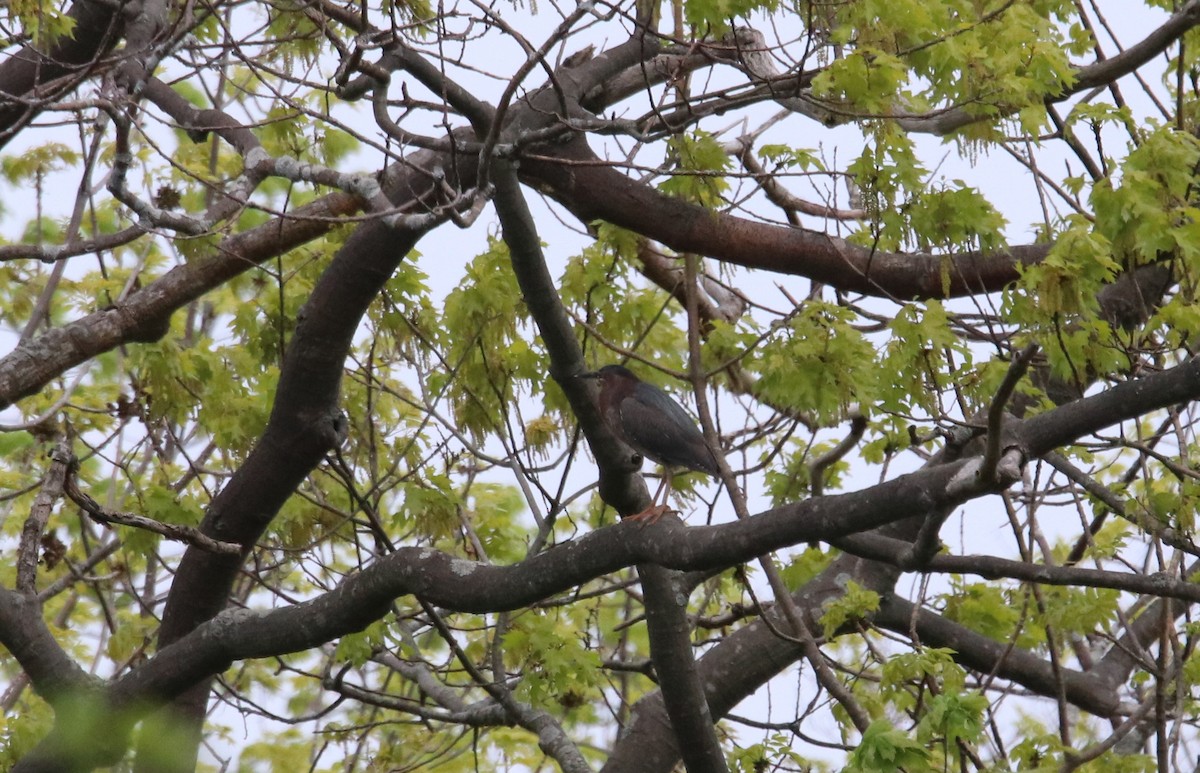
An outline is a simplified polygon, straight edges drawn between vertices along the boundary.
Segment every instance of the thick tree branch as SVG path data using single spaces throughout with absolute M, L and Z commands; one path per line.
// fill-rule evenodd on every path
M 589 384 L 575 377 L 584 370 L 583 354 L 546 266 L 536 229 L 519 186 L 515 170 L 509 162 L 498 160 L 493 165 L 492 178 L 496 187 L 495 203 L 518 283 L 550 356 L 551 372 L 573 403 L 581 402 L 579 413 L 584 431 L 594 448 L 601 443 L 609 444 L 603 454 L 596 453 L 601 462 L 601 493 L 606 493 L 605 476 L 612 476 L 625 483 L 618 492 L 619 500 L 608 500 L 627 515 L 651 504 L 639 476 L 631 476 L 626 462 L 610 463 L 609 459 L 622 453 L 598 417 Z M 651 650 L 675 736 L 680 742 L 685 763 L 691 773 L 721 772 L 727 769 L 694 662 L 682 575 L 649 563 L 637 567 L 643 586 Z M 630 498 L 630 477 L 637 477 L 639 486 Z
M 58 706 L 74 692 L 100 687 L 100 682 L 85 672 L 72 660 L 58 643 L 42 616 L 42 606 L 36 598 L 0 588 L 0 642 L 12 654 L 28 677 L 35 691 L 53 706 Z
M 591 152 L 584 139 L 575 139 L 567 145 L 547 149 L 521 166 L 524 179 L 550 195 L 586 224 L 601 219 L 660 242 L 680 253 L 695 253 L 741 266 L 808 277 L 846 291 L 900 299 L 956 297 L 998 291 L 1018 278 L 1017 268 L 1042 261 L 1052 245 L 1036 244 L 991 251 L 966 251 L 949 256 L 930 253 L 894 253 L 871 250 L 824 233 L 751 221 L 710 210 L 667 195 L 623 174 Z
M 55 41 L 50 51 L 44 52 L 32 45 L 26 45 L 0 65 L 0 148 L 4 147 L 17 131 L 31 120 L 55 97 L 68 91 L 89 75 L 102 57 L 113 49 L 119 41 L 124 22 L 124 3 L 114 3 L 101 0 L 78 0 L 67 13 L 74 23 L 72 34 Z
M 1040 695 L 1053 696 L 1058 694 L 1060 681 L 1071 704 L 1102 717 L 1115 717 L 1132 710 L 1132 705 L 1122 703 L 1113 683 L 1100 676 L 1062 668 L 1056 669 L 1044 658 L 1004 642 L 999 642 L 910 603 L 894 595 L 887 599 L 873 619 L 875 624 L 902 634 L 914 634 L 926 646 L 952 648 L 958 662 L 983 673 L 996 673 L 1004 678 L 1022 685 Z
M 242 561 L 283 504 L 330 449 L 336 447 L 344 436 L 345 420 L 337 403 L 345 360 L 362 314 L 422 234 L 398 231 L 376 220 L 363 224 L 349 238 L 319 280 L 303 310 L 285 356 L 276 396 L 267 428 L 245 462 L 213 500 L 199 529 L 214 541 L 241 544 L 243 555 L 230 557 L 190 547 L 181 561 L 164 610 L 159 636 L 160 647 L 168 645 L 223 608 Z M 182 698 L 180 720 L 186 716 L 198 735 L 207 700 L 207 685 L 203 685 Z

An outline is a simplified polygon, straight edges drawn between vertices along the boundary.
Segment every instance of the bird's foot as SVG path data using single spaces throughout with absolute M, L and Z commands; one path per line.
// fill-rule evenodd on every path
M 640 522 L 643 526 L 655 523 L 668 513 L 678 511 L 665 504 L 653 505 L 638 513 L 627 517 L 625 520 Z

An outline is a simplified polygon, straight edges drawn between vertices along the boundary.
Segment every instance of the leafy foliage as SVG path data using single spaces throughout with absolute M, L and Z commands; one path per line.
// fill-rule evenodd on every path
M 1061 0 L 691 0 L 548 7 L 545 3 L 171 4 L 103 25 L 113 6 L 14 0 L 4 6 L 6 56 L 0 63 L 0 312 L 8 353 L 0 358 L 0 529 L 12 560 L 0 567 L 0 768 L 59 753 L 80 768 L 189 770 L 200 747 L 199 770 L 462 770 L 704 767 L 740 771 L 1149 770 L 1174 764 L 1196 742 L 1195 544 L 1198 480 L 1194 377 L 1146 397 L 1190 366 L 1200 325 L 1199 36 L 1194 3 L 1082 4 Z M 676 476 L 668 501 L 687 523 L 616 524 L 647 502 L 624 445 L 605 447 L 582 371 L 621 361 L 688 409 L 734 474 Z M 193 680 L 218 676 L 207 718 L 158 710 L 190 686 L 162 675 L 188 666 L 197 641 L 213 646 Z M 286 621 L 231 645 L 242 625 Z M 675 437 L 669 417 L 644 416 L 655 432 Z M 702 690 L 712 714 L 688 710 Z

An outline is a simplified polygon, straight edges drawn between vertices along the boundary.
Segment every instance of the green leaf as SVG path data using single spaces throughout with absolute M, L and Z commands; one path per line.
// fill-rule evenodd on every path
M 987 697 L 977 692 L 958 692 L 946 685 L 941 693 L 933 697 L 926 708 L 918 727 L 918 738 L 927 744 L 935 740 L 940 741 L 957 758 L 959 753 L 958 742 L 963 741 L 974 745 L 985 729 L 984 715 L 989 705 Z
M 881 600 L 879 594 L 863 587 L 851 580 L 847 585 L 842 595 L 824 605 L 820 621 L 822 625 L 825 638 L 831 638 L 836 631 L 877 611 Z
M 924 745 L 894 727 L 885 720 L 876 720 L 867 728 L 859 744 L 850 754 L 849 763 L 845 769 L 849 773 L 894 773 L 899 770 L 914 773 L 931 770 L 929 763 L 930 756 Z
M 675 136 L 668 141 L 669 149 L 678 166 L 678 170 L 660 185 L 660 189 L 665 193 L 711 208 L 719 207 L 723 202 L 722 195 L 730 188 L 722 175 L 731 165 L 730 157 L 713 135 L 702 131 L 696 131 L 689 134 Z

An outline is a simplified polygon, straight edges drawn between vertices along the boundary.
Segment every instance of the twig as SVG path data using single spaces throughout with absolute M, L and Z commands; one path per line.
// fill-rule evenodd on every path
M 862 437 L 867 426 L 867 420 L 860 408 L 854 407 L 850 412 L 851 425 L 849 434 L 836 446 L 813 461 L 810 467 L 810 484 L 813 497 L 823 496 L 823 477 L 826 470 L 835 463 L 841 459 L 854 448 Z
M 988 410 L 988 424 L 986 449 L 982 465 L 979 471 L 981 477 L 990 481 L 994 479 L 1003 448 L 1002 430 L 1006 406 L 1016 386 L 1027 370 L 1031 360 L 1038 350 L 1037 343 L 1031 343 L 1024 348 L 1013 361 Z
M 218 554 L 231 555 L 240 555 L 244 549 L 239 544 L 215 540 L 193 527 L 174 524 L 166 524 L 138 514 L 111 511 L 104 508 L 90 496 L 79 489 L 76 479 L 77 461 L 71 458 L 64 486 L 64 492 L 68 498 L 82 509 L 96 522 L 108 525 L 117 524 L 143 529 L 175 541 L 180 541 L 192 546 Z
M 1099 757 L 1113 747 L 1140 724 L 1156 703 L 1152 697 L 1139 704 L 1138 708 L 1103 741 L 1092 745 L 1079 752 L 1067 750 L 1064 755 L 1064 762 L 1060 768 L 1061 773 L 1069 773 L 1082 765 Z

